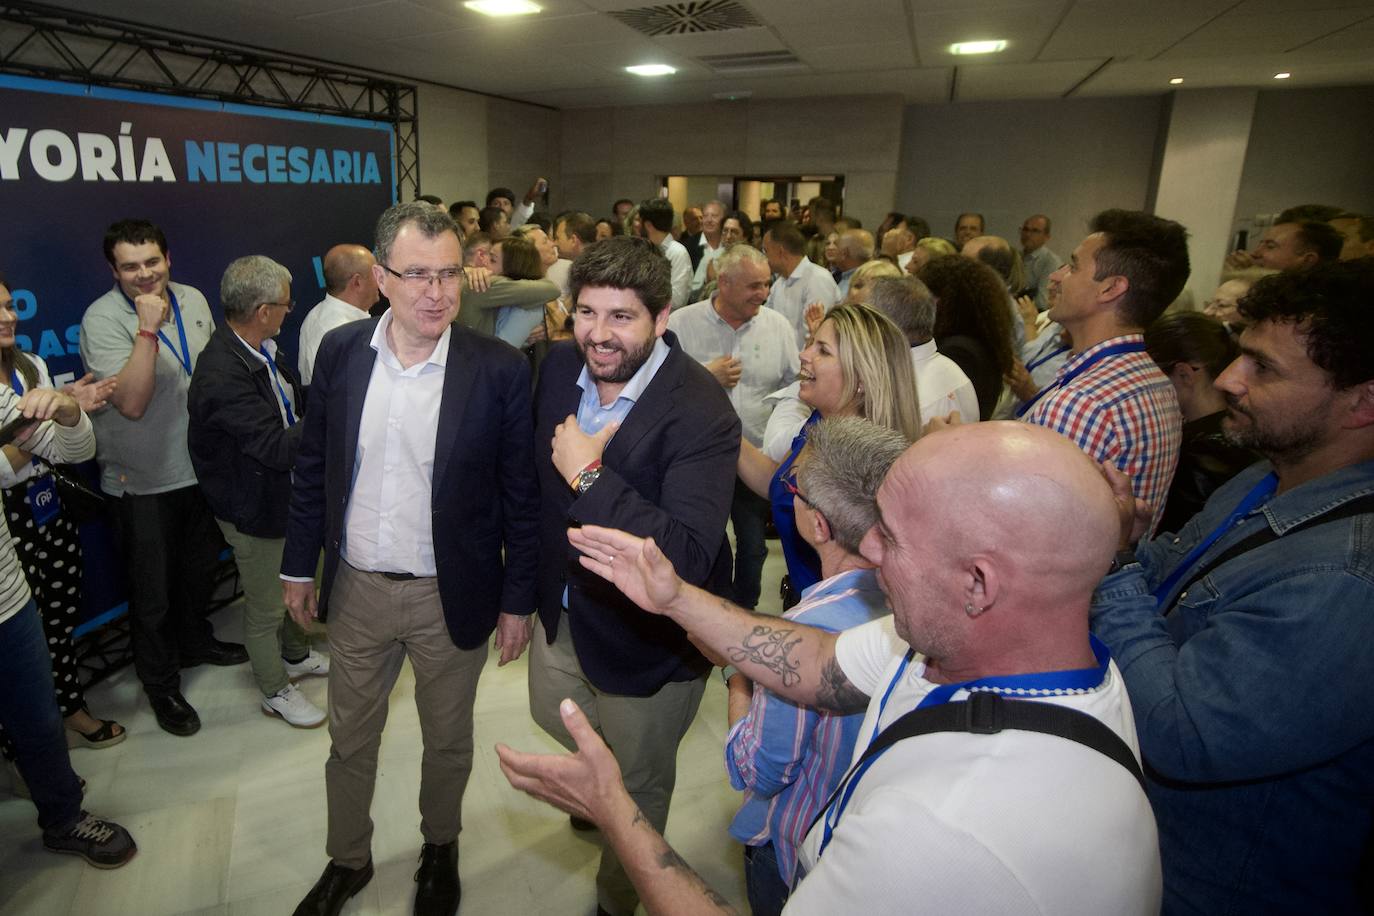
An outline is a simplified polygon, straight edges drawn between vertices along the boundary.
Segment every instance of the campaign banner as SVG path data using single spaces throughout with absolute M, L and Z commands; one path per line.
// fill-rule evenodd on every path
M 167 236 L 171 279 L 200 289 L 220 321 L 219 285 L 224 268 L 237 257 L 260 253 L 290 269 L 296 309 L 288 315 L 277 343 L 294 359 L 300 322 L 324 294 L 321 258 L 336 243 L 372 244 L 376 219 L 395 199 L 394 141 L 388 123 L 0 75 L 0 261 L 19 319 L 18 346 L 44 357 L 58 386 L 83 374 L 79 348 L 81 319 L 88 305 L 112 288 L 115 279 L 101 247 L 106 228 L 121 218 L 145 218 L 157 224 Z M 86 565 L 83 581 L 84 631 L 123 612 L 124 572 L 106 525 L 94 522 L 81 529 Z
M 332 245 L 348 241 L 371 247 L 376 217 L 395 200 L 393 133 L 388 123 L 0 75 L 0 194 L 6 218 L 0 222 L 0 270 L 7 278 L 19 317 L 19 346 L 45 358 L 59 384 L 80 374 L 79 325 L 86 307 L 111 288 L 115 280 L 101 248 L 105 228 L 121 218 L 147 218 L 166 233 L 172 280 L 199 288 L 221 320 L 217 291 L 224 268 L 238 256 L 261 253 L 289 268 L 297 308 L 287 317 L 278 343 L 294 356 L 298 329 L 306 311 L 324 296 L 321 258 Z

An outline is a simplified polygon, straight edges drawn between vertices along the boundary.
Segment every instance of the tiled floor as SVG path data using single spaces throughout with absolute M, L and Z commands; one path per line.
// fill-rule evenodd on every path
M 323 767 L 329 744 L 327 729 L 297 731 L 259 713 L 256 691 L 247 665 L 230 668 L 202 667 L 184 672 L 183 690 L 200 714 L 204 728 L 188 739 L 161 732 L 129 668 L 89 692 L 90 707 L 99 715 L 118 718 L 130 731 L 129 740 L 111 749 L 72 751 L 75 769 L 88 781 L 87 808 L 118 820 L 132 831 L 141 849 L 131 864 L 114 871 L 100 871 L 73 857 L 52 855 L 42 848 L 32 805 L 0 789 L 0 914 L 31 916 L 159 916 L 166 914 L 289 914 L 323 869 L 325 813 Z M 566 816 L 511 789 L 500 772 L 492 746 L 499 740 L 521 749 L 559 750 L 528 715 L 525 659 L 500 669 L 492 658 L 483 674 L 476 703 L 476 761 L 465 799 L 460 852 L 464 914 L 551 914 L 581 916 L 595 912 L 593 881 L 599 850 L 596 840 L 571 832 Z M 710 883 L 738 906 L 745 902 L 739 848 L 724 832 L 739 800 L 725 779 L 720 751 L 725 730 L 725 690 L 718 676 L 711 676 L 698 718 L 683 744 L 667 837 Z M 421 747 L 413 700 L 413 679 L 407 665 L 392 696 L 373 806 L 375 880 L 346 907 L 344 914 L 405 914 L 411 911 L 414 863 L 420 843 L 416 805 Z M 776 585 L 784 566 L 776 542 L 771 542 L 762 611 L 778 612 Z M 239 631 L 239 612 L 232 606 L 214 618 L 220 638 L 234 639 Z M 300 683 L 312 700 L 324 705 L 325 681 L 313 678 Z

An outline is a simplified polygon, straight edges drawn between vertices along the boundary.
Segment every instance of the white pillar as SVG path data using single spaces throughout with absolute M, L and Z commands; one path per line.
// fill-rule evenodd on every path
M 1258 91 L 1243 89 L 1179 91 L 1174 97 L 1161 165 L 1154 210 L 1157 215 L 1183 223 L 1190 233 L 1190 256 L 1192 271 L 1187 288 L 1198 308 L 1214 291 L 1230 244 L 1234 217 Z

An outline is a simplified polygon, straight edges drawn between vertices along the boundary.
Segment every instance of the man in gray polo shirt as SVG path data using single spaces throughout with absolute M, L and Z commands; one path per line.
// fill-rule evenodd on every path
M 118 533 L 128 570 L 132 646 L 135 668 L 160 726 L 171 734 L 190 735 L 200 728 L 199 718 L 180 691 L 179 669 L 202 663 L 233 665 L 248 660 L 243 645 L 215 641 L 205 615 L 222 538 L 198 486 L 187 448 L 187 394 L 196 359 L 215 328 L 206 298 L 194 288 L 171 282 L 166 239 L 160 228 L 145 220 L 121 220 L 107 229 L 103 249 L 117 283 L 88 307 L 81 324 L 80 348 L 85 367 L 99 378 L 118 377 L 110 405 L 93 416 L 102 489 L 115 500 Z
M 723 386 L 742 423 L 742 435 L 759 447 L 773 406 L 764 397 L 793 383 L 799 370 L 799 356 L 793 326 L 780 312 L 762 307 L 770 292 L 770 269 L 766 257 L 754 247 L 736 243 L 715 259 L 719 287 L 716 296 L 673 311 L 668 322 L 684 351 L 706 367 Z M 771 513 L 769 501 L 757 495 L 737 478 L 731 509 L 736 545 L 732 601 L 742 607 L 754 609 L 760 596 L 762 570 L 767 554 L 765 527 Z

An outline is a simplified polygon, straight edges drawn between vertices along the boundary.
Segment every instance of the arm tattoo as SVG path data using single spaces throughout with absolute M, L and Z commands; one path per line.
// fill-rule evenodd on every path
M 660 851 L 657 859 L 659 867 L 663 869 L 669 869 L 679 872 L 701 891 L 704 897 L 712 904 L 719 908 L 724 913 L 733 915 L 736 911 L 723 896 L 710 887 L 686 862 L 680 855 L 663 841 L 663 847 Z
M 844 713 L 858 712 L 866 709 L 870 698 L 853 685 L 844 673 L 837 660 L 832 656 L 826 663 L 822 672 L 821 683 L 817 692 L 817 706 L 822 708 Z
M 710 887 L 672 847 L 659 835 L 657 839 L 659 847 L 654 858 L 659 869 L 676 871 L 701 892 L 708 902 L 719 908 L 722 913 L 734 916 L 737 912 L 724 897 Z M 637 827 L 641 825 L 656 834 L 658 833 L 641 810 L 637 806 L 631 825 Z
M 727 649 L 731 660 L 736 663 L 745 662 L 761 665 L 779 676 L 785 688 L 795 686 L 800 682 L 799 665 L 790 656 L 791 651 L 802 641 L 802 637 L 790 638 L 795 631 L 791 629 L 775 629 L 766 625 L 756 625 L 741 645 Z

